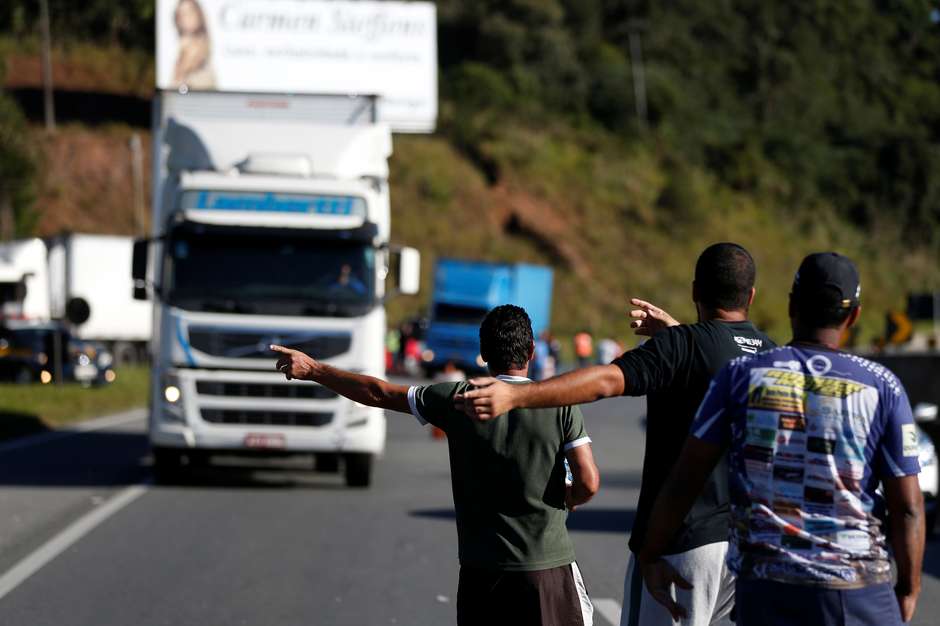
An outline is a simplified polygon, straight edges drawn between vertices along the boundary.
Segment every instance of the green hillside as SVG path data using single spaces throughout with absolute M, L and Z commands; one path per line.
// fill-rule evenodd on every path
M 885 309 L 902 307 L 907 290 L 940 289 L 940 28 L 934 3 L 910 0 L 890 3 L 832 0 L 809 3 L 770 3 L 740 0 L 713 3 L 576 0 L 440 0 L 441 118 L 435 136 L 396 136 L 392 170 L 394 239 L 422 249 L 427 287 L 437 255 L 550 263 L 556 267 L 555 327 L 563 335 L 584 327 L 625 338 L 630 295 L 653 299 L 687 319 L 694 315 L 689 299 L 692 266 L 699 251 L 711 241 L 734 240 L 750 248 L 758 262 L 758 296 L 753 317 L 779 340 L 786 337 L 786 293 L 799 258 L 813 250 L 836 249 L 858 260 L 863 274 L 863 341 L 881 333 Z M 34 122 L 25 125 L 0 98 L 0 133 L 29 138 L 0 148 L 0 195 L 17 193 L 18 231 L 52 232 L 67 227 L 131 232 L 125 141 L 133 131 L 147 139 L 147 129 L 120 119 L 105 125 L 70 124 L 48 139 Z M 145 96 L 151 73 L 144 63 L 153 45 L 151 2 L 82 4 L 51 0 L 54 33 L 62 34 L 54 55 L 62 89 Z M 9 96 L 37 84 L 34 3 L 13 0 L 0 9 L 0 28 Z M 392 320 L 422 310 L 423 298 L 399 298 L 391 307 Z M 35 163 L 34 172 L 5 169 L 4 163 Z

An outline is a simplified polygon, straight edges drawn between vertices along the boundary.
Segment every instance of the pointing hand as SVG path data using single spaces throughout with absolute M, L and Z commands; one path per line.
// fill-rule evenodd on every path
M 665 311 L 646 301 L 636 298 L 631 298 L 631 304 L 638 308 L 630 311 L 630 316 L 635 319 L 631 323 L 631 328 L 635 329 L 635 334 L 642 336 L 652 336 L 657 332 L 669 327 L 679 325 L 679 322 Z
M 309 379 L 317 363 L 314 359 L 299 351 L 272 344 L 269 348 L 280 355 L 275 366 L 277 370 L 285 374 L 287 380 L 295 379 Z

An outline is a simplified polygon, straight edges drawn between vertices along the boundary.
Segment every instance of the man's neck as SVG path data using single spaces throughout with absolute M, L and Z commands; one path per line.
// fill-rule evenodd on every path
M 799 343 L 803 344 L 816 345 L 834 350 L 838 350 L 842 332 L 841 329 L 824 328 L 818 329 L 805 329 L 793 328 L 793 337 L 791 343 Z
M 492 376 L 507 376 L 524 378 L 528 378 L 528 367 L 520 369 L 498 370 L 491 369 L 490 372 Z
M 748 312 L 744 310 L 707 309 L 698 307 L 699 322 L 713 320 L 725 322 L 738 322 L 747 321 L 748 317 Z

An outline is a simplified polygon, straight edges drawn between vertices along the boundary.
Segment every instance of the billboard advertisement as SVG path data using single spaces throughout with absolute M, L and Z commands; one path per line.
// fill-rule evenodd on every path
M 436 10 L 430 2 L 315 0 L 158 0 L 156 20 L 157 39 L 156 72 L 157 88 L 162 90 L 357 95 L 377 95 L 379 120 L 402 132 L 427 132 L 434 129 L 437 113 L 437 73 Z

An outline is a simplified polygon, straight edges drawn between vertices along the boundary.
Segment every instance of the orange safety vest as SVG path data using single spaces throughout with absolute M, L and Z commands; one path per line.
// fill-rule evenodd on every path
M 592 339 L 589 333 L 582 332 L 575 335 L 574 339 L 576 356 L 581 357 L 589 357 L 592 352 Z

